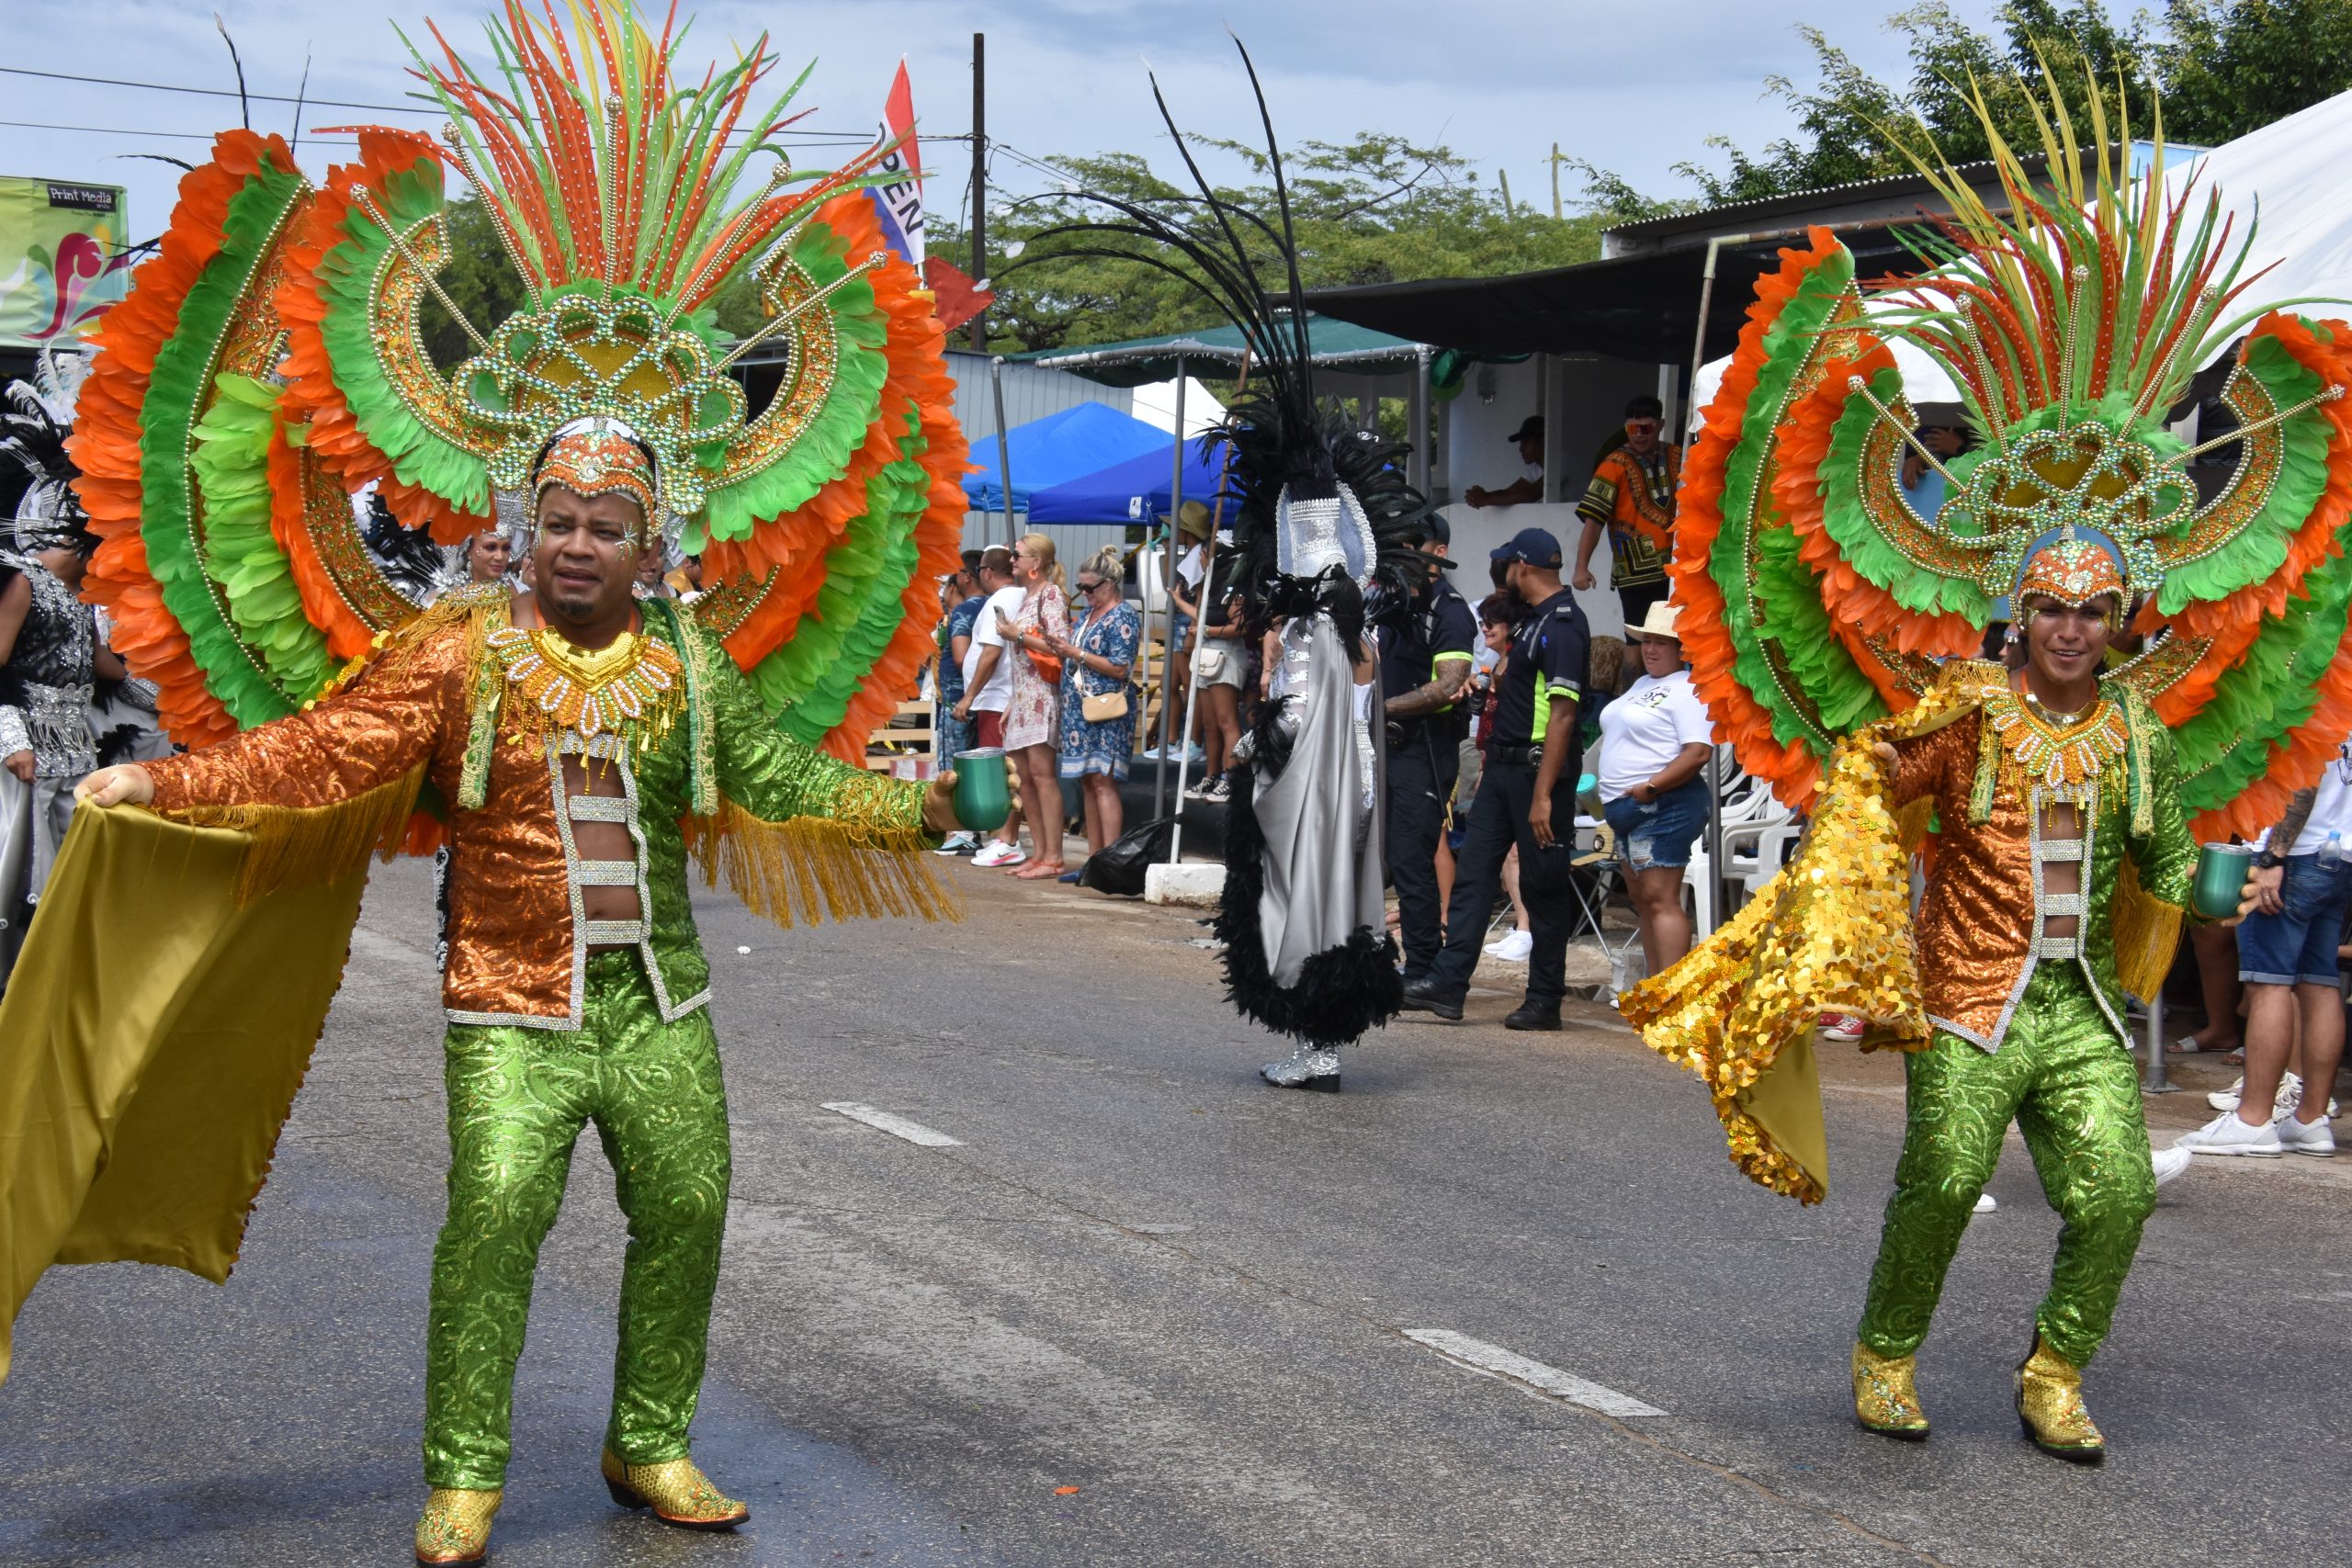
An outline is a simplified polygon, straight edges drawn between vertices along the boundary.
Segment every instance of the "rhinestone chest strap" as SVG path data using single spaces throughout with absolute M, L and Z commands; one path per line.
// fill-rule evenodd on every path
M 502 728 L 517 740 L 529 741 L 570 728 L 587 740 L 606 733 L 617 734 L 636 752 L 659 742 L 676 720 L 685 692 L 680 658 L 666 643 L 642 634 L 624 633 L 604 649 L 584 651 L 546 627 L 522 628 L 508 626 L 491 632 L 486 640 L 501 664 L 513 699 L 504 704 Z

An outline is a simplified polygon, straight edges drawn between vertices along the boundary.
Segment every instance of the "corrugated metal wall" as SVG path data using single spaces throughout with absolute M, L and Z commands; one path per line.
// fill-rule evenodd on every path
M 1002 388 L 1006 423 L 1009 429 L 1085 402 L 1099 402 L 1125 412 L 1133 412 L 1131 390 L 1103 386 L 1065 371 L 1009 363 L 1002 369 Z M 990 383 L 990 356 L 951 349 L 944 356 L 957 387 L 954 411 L 967 436 L 975 442 L 992 437 L 997 430 Z
M 1133 412 L 1131 389 L 1102 386 L 1066 371 L 1008 363 L 1002 370 L 1003 412 L 1010 429 L 1086 402 L 1098 402 L 1127 413 Z M 956 382 L 956 414 L 976 449 L 995 437 L 996 428 L 989 355 L 950 350 L 945 356 Z M 1055 525 L 1043 530 L 1055 539 L 1059 560 L 1068 570 L 1105 545 L 1126 547 L 1126 528 L 1114 525 Z M 1005 524 L 1001 513 L 967 513 L 963 547 L 971 549 L 1004 542 Z M 1016 511 L 1012 521 L 1016 533 L 1027 530 L 1024 517 Z

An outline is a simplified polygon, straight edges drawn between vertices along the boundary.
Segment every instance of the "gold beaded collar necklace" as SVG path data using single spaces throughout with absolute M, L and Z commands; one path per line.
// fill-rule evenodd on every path
M 674 723 L 685 694 L 679 656 L 665 643 L 643 633 L 624 632 L 603 649 L 582 649 L 545 626 L 527 629 L 508 626 L 491 632 L 486 640 L 500 661 L 514 700 L 505 705 L 505 727 L 513 739 L 526 742 L 571 729 L 588 741 L 604 733 L 616 733 L 637 753 L 660 741 Z
M 2097 697 L 2086 712 L 2079 715 L 2055 714 L 2029 694 L 2022 698 L 2005 682 L 1988 683 L 1982 692 L 1985 714 L 2005 749 L 2031 782 L 2052 789 L 2078 788 L 2093 783 L 2108 765 L 2124 757 L 2130 734 L 2121 707 L 2103 695 Z

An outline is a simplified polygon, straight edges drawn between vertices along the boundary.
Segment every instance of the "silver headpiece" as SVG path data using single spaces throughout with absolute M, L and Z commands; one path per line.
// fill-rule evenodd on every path
M 1375 543 L 1368 517 L 1351 487 L 1341 482 L 1334 497 L 1295 501 L 1286 485 L 1278 497 L 1276 511 L 1277 570 L 1285 576 L 1316 578 L 1335 565 L 1341 567 L 1361 591 L 1370 586 L 1375 562 Z

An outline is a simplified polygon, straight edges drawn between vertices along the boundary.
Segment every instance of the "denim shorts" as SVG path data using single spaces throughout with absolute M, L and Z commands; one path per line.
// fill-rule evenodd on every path
M 1706 784 L 1703 776 L 1691 780 L 1646 805 L 1627 794 L 1605 804 L 1604 817 L 1615 835 L 1620 856 L 1633 871 L 1685 867 L 1707 818 Z
M 2242 982 L 2277 985 L 2309 984 L 2334 987 L 2338 983 L 2338 952 L 2347 905 L 2352 902 L 2352 861 L 2325 865 L 2316 853 L 2289 856 L 2283 863 L 2280 914 L 2250 913 L 2239 927 L 2237 936 Z

